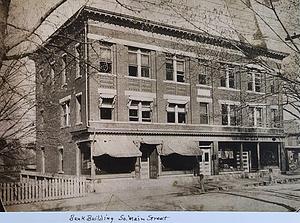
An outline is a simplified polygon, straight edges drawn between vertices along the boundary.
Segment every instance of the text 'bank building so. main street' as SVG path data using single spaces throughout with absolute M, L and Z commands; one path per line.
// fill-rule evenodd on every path
M 262 169 L 272 168 L 285 170 L 285 156 L 283 140 L 281 96 L 278 92 L 279 81 L 269 76 L 258 66 L 250 63 L 237 48 L 266 58 L 274 63 L 284 58 L 284 54 L 262 48 L 254 48 L 249 45 L 151 21 L 86 7 L 79 14 L 72 18 L 49 39 L 38 51 L 35 59 L 37 71 L 37 117 L 38 171 L 45 173 L 58 173 L 72 175 L 82 175 L 93 178 L 115 178 L 124 177 L 140 179 L 165 177 L 172 175 L 187 175 L 199 172 L 205 175 L 213 175 L 238 172 L 256 172 Z

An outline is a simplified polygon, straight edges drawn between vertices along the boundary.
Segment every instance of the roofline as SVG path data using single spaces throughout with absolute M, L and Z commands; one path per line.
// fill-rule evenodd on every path
M 37 50 L 48 44 L 51 40 L 53 38 L 61 32 L 65 28 L 73 24 L 79 17 L 83 17 L 90 18 L 90 14 L 97 14 L 97 20 L 99 21 L 103 20 L 108 23 L 121 25 L 125 27 L 137 28 L 138 29 L 157 33 L 180 38 L 208 44 L 235 50 L 240 51 L 253 53 L 257 56 L 266 56 L 270 58 L 282 60 L 290 54 L 268 49 L 264 47 L 254 46 L 250 44 L 239 41 L 226 38 L 197 31 L 185 28 L 175 26 L 154 21 L 133 16 L 115 12 L 110 11 L 89 6 L 83 6 L 51 35 Z

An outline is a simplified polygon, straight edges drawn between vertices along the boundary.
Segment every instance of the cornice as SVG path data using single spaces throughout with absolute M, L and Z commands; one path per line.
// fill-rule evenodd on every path
M 208 34 L 188 29 L 182 28 L 153 21 L 132 16 L 108 11 L 91 7 L 85 7 L 83 13 L 86 18 L 90 18 L 95 20 L 104 22 L 125 27 L 136 29 L 178 38 L 217 46 L 240 51 L 249 56 L 249 57 L 264 56 L 275 59 L 283 60 L 288 54 L 277 51 L 267 49 L 267 48 L 257 46 L 253 46 L 250 44 L 213 35 Z
M 213 137 L 228 137 L 251 138 L 285 138 L 285 134 L 283 133 L 275 133 L 246 132 L 238 132 L 220 131 L 206 132 L 202 132 L 189 130 L 183 131 L 185 130 L 171 130 L 173 131 L 167 130 L 153 130 L 149 129 L 145 130 L 126 128 L 128 129 L 108 128 L 107 129 L 103 128 L 99 129 L 89 128 L 87 131 L 91 134 L 92 133 L 107 134 L 134 135 L 138 135 L 159 136 L 186 136 Z M 75 133 L 74 131 L 73 134 Z

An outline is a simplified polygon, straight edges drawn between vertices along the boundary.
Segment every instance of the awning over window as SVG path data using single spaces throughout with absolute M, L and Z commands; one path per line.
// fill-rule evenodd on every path
M 103 98 L 108 99 L 116 97 L 115 96 L 115 94 L 101 93 L 100 92 L 100 97 Z
M 139 143 L 135 143 L 137 142 L 132 137 L 124 136 L 115 136 L 103 135 L 105 136 L 99 136 L 95 137 L 96 141 L 92 142 L 93 154 L 93 156 L 100 156 L 106 154 L 112 157 L 138 157 L 142 155 L 141 151 L 139 149 Z
M 172 154 L 179 154 L 185 156 L 197 156 L 202 155 L 202 151 L 199 147 L 199 143 L 198 141 L 194 141 L 191 139 L 187 138 L 177 139 L 179 138 L 174 138 L 174 140 L 169 140 L 171 139 L 165 140 L 164 139 L 163 145 L 161 151 L 157 151 L 161 154 L 159 155 L 164 155 L 164 156 Z

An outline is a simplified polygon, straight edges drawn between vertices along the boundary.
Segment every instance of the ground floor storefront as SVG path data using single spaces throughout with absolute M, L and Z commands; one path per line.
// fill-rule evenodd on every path
M 153 179 L 170 176 L 179 175 L 213 175 L 242 172 L 256 172 L 260 170 L 277 169 L 284 169 L 285 155 L 282 141 L 273 142 L 263 141 L 264 140 L 249 141 L 217 137 L 179 136 L 165 135 L 157 136 L 114 134 L 93 134 L 89 139 L 78 141 L 76 144 L 78 148 L 78 157 L 76 163 L 78 175 L 85 175 L 95 179 L 100 178 L 122 178 Z

